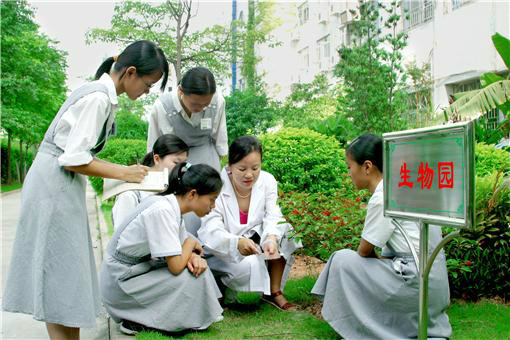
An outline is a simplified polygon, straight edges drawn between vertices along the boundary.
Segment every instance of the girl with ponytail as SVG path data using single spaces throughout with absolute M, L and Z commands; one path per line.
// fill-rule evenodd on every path
M 218 300 L 222 296 L 206 261 L 201 257 L 203 250 L 197 239 L 187 232 L 183 224 L 182 215 L 191 212 L 202 218 L 215 207 L 215 201 L 222 187 L 222 183 L 219 173 L 210 166 L 203 164 L 191 165 L 187 162 L 175 165 L 169 176 L 169 187 L 165 192 L 146 198 L 117 228 L 110 242 L 100 273 L 100 290 L 106 310 L 115 321 L 121 323 L 121 331 L 128 334 L 135 334 L 142 330 L 156 330 L 164 332 L 174 332 L 189 329 L 201 330 L 222 319 L 222 309 Z
M 174 135 L 166 134 L 159 137 L 154 144 L 153 151 L 146 154 L 143 160 L 142 165 L 149 167 L 151 171 L 161 171 L 165 168 L 172 170 L 176 164 L 186 161 L 189 147 L 180 139 Z M 126 191 L 117 196 L 115 203 L 112 209 L 112 213 L 114 229 L 120 224 L 125 217 L 129 216 L 143 199 L 154 194 L 153 192 L 132 190 Z
M 168 64 L 163 51 L 150 41 L 138 41 L 131 44 L 119 55 L 105 60 L 96 72 L 95 81 L 83 85 L 72 93 L 59 110 L 48 129 L 24 183 L 22 194 L 21 213 L 13 249 L 10 269 L 4 294 L 3 307 L 5 311 L 32 314 L 35 319 L 46 322 L 50 339 L 79 339 L 80 327 L 93 328 L 100 309 L 96 269 L 89 230 L 85 198 L 86 176 L 94 176 L 124 180 L 130 182 L 141 182 L 149 169 L 143 165 L 124 166 L 99 160 L 95 156 L 103 147 L 114 129 L 115 110 L 118 103 L 118 96 L 124 93 L 133 101 L 148 91 L 161 78 L 161 88 L 165 87 L 168 76 Z

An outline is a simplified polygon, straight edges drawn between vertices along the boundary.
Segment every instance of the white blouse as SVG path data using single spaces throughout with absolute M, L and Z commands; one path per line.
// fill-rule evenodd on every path
M 384 217 L 383 212 L 384 205 L 383 181 L 381 180 L 369 201 L 367 207 L 367 214 L 365 220 L 364 228 L 361 237 L 376 247 L 382 248 L 382 255 L 390 254 L 389 245 L 395 251 L 401 253 L 412 253 L 402 233 L 391 223 L 391 219 Z M 420 236 L 419 227 L 416 222 L 406 220 L 398 219 L 398 221 L 404 228 L 408 234 L 411 241 L 416 250 L 419 250 L 419 242 Z
M 127 225 L 120 235 L 117 246 L 117 250 L 131 256 L 142 257 L 150 254 L 152 258 L 180 255 L 182 252 L 182 245 L 186 239 L 191 236 L 187 232 L 182 222 L 182 218 L 179 205 L 174 195 L 167 195 L 158 200 L 143 211 L 132 221 Z
M 260 236 L 261 246 L 269 235 L 275 235 L 279 242 L 288 226 L 277 203 L 278 196 L 277 189 L 277 182 L 273 175 L 265 171 L 261 171 L 258 179 L 253 186 L 249 208 L 247 224 L 240 224 L 239 206 L 229 177 L 224 167 L 221 176 L 224 185 L 220 194 L 216 200 L 215 207 L 209 214 L 202 218 L 202 224 L 198 232 L 199 240 L 204 244 L 206 252 L 215 255 L 227 262 L 240 262 L 244 257 L 237 248 L 239 237 L 251 237 L 256 231 Z
M 120 224 L 121 224 L 124 218 L 125 218 L 135 211 L 141 201 L 147 197 L 151 196 L 155 194 L 154 192 L 129 190 L 131 191 L 126 191 L 120 194 L 116 197 L 115 203 L 112 209 L 113 225 L 115 231 Z
M 150 112 L 149 121 L 148 139 L 147 144 L 147 152 L 150 152 L 157 138 L 164 134 L 172 134 L 174 130 L 168 119 L 164 119 L 167 115 L 162 103 L 158 97 Z M 217 98 L 217 108 L 216 117 L 213 124 L 211 136 L 215 139 L 216 143 L 215 146 L 219 156 L 225 156 L 228 152 L 228 143 L 225 108 L 225 101 L 222 95 L 217 91 L 215 95 Z M 187 114 L 182 107 L 178 97 L 177 90 L 174 90 L 171 95 L 173 105 L 179 112 L 187 123 L 195 127 L 199 126 L 204 115 L 204 111 L 196 113 L 192 113 L 191 119 Z
M 114 83 L 110 75 L 104 73 L 97 82 L 103 84 L 108 88 L 108 96 L 102 92 L 96 92 L 86 95 L 71 106 L 62 116 L 56 127 L 55 132 L 54 141 L 57 146 L 61 148 L 65 152 L 58 158 L 59 166 L 75 166 L 88 164 L 92 161 L 93 157 L 90 151 L 95 147 L 107 119 L 112 123 L 115 118 L 115 112 L 118 102 L 116 90 Z

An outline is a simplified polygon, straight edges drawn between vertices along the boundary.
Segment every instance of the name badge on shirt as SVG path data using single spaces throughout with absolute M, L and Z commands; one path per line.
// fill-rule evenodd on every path
M 201 121 L 201 130 L 208 130 L 212 129 L 212 122 L 211 118 L 202 118 Z

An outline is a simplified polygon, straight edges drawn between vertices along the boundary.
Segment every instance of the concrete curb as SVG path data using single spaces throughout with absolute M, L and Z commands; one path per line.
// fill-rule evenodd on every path
M 101 207 L 102 201 L 96 193 L 96 207 L 99 233 L 100 239 L 102 260 L 104 258 L 107 252 L 107 247 L 109 242 L 111 238 L 108 233 L 108 226 Z M 107 324 L 108 330 L 109 340 L 132 340 L 135 338 L 124 334 L 119 330 L 119 326 L 108 314 L 107 319 Z
M 10 195 L 11 194 L 17 193 L 21 192 L 22 189 L 20 188 L 21 189 L 17 189 L 6 192 L 2 192 L 1 195 L 1 197 Z

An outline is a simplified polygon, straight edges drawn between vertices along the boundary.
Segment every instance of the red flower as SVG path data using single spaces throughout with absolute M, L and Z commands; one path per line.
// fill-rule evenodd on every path
M 468 260 L 465 262 L 466 267 L 467 266 L 471 266 L 472 264 L 472 262 Z
M 338 216 L 333 216 L 332 219 L 333 220 L 335 221 L 340 219 L 340 217 Z
M 331 214 L 331 212 L 327 210 L 325 210 L 321 213 L 325 216 L 330 216 Z
M 296 209 L 295 208 L 292 212 L 293 215 L 298 215 L 299 213 L 300 212 Z
M 360 196 L 359 198 L 358 196 L 356 199 L 356 202 L 360 202 L 361 200 Z

